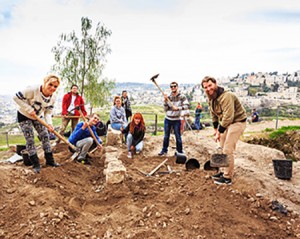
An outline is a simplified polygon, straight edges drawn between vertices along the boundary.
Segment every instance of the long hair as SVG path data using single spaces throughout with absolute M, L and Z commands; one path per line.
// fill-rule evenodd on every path
M 132 118 L 130 125 L 130 129 L 129 129 L 131 134 L 135 133 L 134 132 L 135 127 L 138 126 L 140 130 L 142 130 L 144 133 L 146 129 L 143 117 L 141 113 L 135 113 Z M 134 119 L 140 119 L 140 121 L 139 125 L 135 125 Z

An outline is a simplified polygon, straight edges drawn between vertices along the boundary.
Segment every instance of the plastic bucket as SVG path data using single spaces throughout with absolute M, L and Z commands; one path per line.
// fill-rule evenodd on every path
M 22 150 L 21 152 L 23 160 L 24 165 L 28 166 L 32 166 L 33 164 L 30 159 L 29 156 L 28 152 L 26 151 L 28 150 Z
M 195 158 L 190 158 L 185 164 L 186 168 L 189 172 L 189 170 L 199 169 L 200 167 L 200 163 Z
M 209 160 L 205 162 L 204 165 L 203 169 L 206 171 L 216 171 L 214 170 L 218 171 L 219 169 L 219 167 L 212 167 L 210 164 L 210 160 Z
M 273 160 L 272 159 L 273 163 L 275 176 L 280 179 L 290 179 L 292 176 L 292 165 L 293 161 L 291 160 L 275 160 L 277 159 Z
M 25 149 L 26 149 L 26 145 L 16 145 L 16 153 L 21 156 L 22 156 L 21 151 Z
M 176 156 L 176 163 L 179 164 L 185 164 L 187 159 L 186 155 L 182 153 L 178 153 L 177 151 Z

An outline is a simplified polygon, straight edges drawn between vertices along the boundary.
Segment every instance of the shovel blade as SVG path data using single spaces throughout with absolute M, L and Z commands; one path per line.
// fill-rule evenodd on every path
M 229 165 L 228 158 L 226 154 L 213 154 L 210 161 L 210 166 L 213 167 L 228 167 Z

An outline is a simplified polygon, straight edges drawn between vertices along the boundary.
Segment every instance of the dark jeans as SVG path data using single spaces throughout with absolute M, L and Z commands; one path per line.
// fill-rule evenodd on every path
M 200 116 L 196 116 L 195 119 L 195 125 L 197 130 L 198 130 L 202 129 L 200 121 Z
M 182 143 L 180 131 L 181 122 L 180 120 L 176 120 L 172 121 L 165 118 L 164 123 L 164 134 L 163 147 L 162 151 L 164 152 L 168 152 L 169 141 L 171 130 L 173 127 L 176 140 L 176 149 L 178 153 L 182 153 Z

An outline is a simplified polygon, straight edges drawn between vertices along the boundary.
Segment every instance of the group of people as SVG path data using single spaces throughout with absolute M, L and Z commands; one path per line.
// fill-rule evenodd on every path
M 45 153 L 46 165 L 54 167 L 60 166 L 54 160 L 49 138 L 49 132 L 54 132 L 52 121 L 53 107 L 56 99 L 54 93 L 60 85 L 61 79 L 57 76 L 52 74 L 44 77 L 44 83 L 40 86 L 29 87 L 26 89 L 17 93 L 14 98 L 19 107 L 17 114 L 17 119 L 26 141 L 26 148 L 33 165 L 34 172 L 39 173 L 41 169 L 39 160 L 34 142 L 33 128 L 35 128 L 42 143 L 42 146 Z M 214 129 L 214 136 L 215 141 L 219 141 L 223 151 L 228 156 L 229 162 L 229 167 L 220 168 L 218 173 L 212 176 L 216 184 L 225 184 L 230 185 L 234 172 L 234 153 L 238 139 L 244 132 L 246 125 L 247 116 L 246 111 L 237 96 L 221 87 L 217 83 L 216 79 L 207 75 L 202 81 L 201 85 L 207 96 Z M 88 157 L 88 153 L 94 141 L 93 133 L 97 140 L 97 148 L 102 149 L 102 142 L 96 131 L 96 126 L 100 119 L 99 115 L 95 113 L 90 116 L 89 119 L 78 123 L 80 115 L 85 117 L 87 113 L 84 106 L 84 101 L 78 93 L 78 85 L 72 85 L 70 92 L 64 95 L 62 106 L 62 125 L 59 132 L 62 136 L 70 120 L 72 123 L 72 133 L 68 139 L 70 143 L 80 149 L 78 161 L 89 164 Z M 128 158 L 132 158 L 133 153 L 139 154 L 143 148 L 143 141 L 146 129 L 144 119 L 141 113 L 132 114 L 129 98 L 126 91 L 122 91 L 122 96 L 114 96 L 113 105 L 110 112 L 110 122 L 113 129 L 121 131 L 125 136 L 128 153 Z M 179 92 L 178 82 L 172 82 L 170 85 L 171 94 L 164 94 L 163 106 L 165 111 L 164 128 L 164 135 L 162 148 L 158 155 L 163 156 L 167 154 L 168 150 L 171 131 L 173 129 L 176 140 L 176 153 L 183 153 L 183 148 L 181 136 L 181 128 L 183 112 L 189 110 L 189 103 L 185 95 Z M 195 124 L 197 129 L 201 129 L 200 119 L 202 110 L 202 106 L 199 102 L 195 111 Z M 47 122 L 47 127 L 40 123 L 40 116 Z

